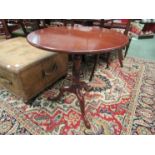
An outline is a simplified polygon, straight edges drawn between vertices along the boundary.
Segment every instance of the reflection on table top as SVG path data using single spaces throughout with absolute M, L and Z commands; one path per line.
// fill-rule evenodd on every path
M 69 26 L 71 27 L 52 27 L 39 30 L 33 32 L 29 34 L 27 38 L 28 42 L 34 46 L 47 50 L 66 53 L 77 53 L 81 54 L 92 53 L 96 53 L 107 52 L 116 49 L 123 48 L 128 42 L 128 37 L 116 31 L 103 28 L 95 27 L 87 27 L 81 26 L 77 27 L 73 27 Z

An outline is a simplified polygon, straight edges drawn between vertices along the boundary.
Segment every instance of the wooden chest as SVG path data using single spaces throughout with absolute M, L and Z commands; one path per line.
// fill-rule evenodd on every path
M 40 92 L 60 78 L 66 75 L 67 73 L 68 55 L 64 54 L 54 53 L 56 52 L 50 52 L 39 49 L 32 46 L 27 42 L 25 38 L 20 37 L 12 39 L 8 40 L 7 40 L 0 43 L 0 86 L 2 86 L 9 90 L 17 96 L 22 98 L 27 101 L 32 98 L 34 97 Z

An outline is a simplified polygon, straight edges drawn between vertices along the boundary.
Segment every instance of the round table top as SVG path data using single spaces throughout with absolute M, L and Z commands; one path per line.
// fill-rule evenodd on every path
M 32 45 L 36 47 L 50 51 L 66 53 L 75 54 L 87 54 L 87 53 L 91 54 L 107 52 L 125 47 L 128 43 L 128 37 L 121 33 L 114 30 L 104 29 L 106 28 L 88 27 L 81 26 L 79 27 L 54 27 L 46 28 L 32 32 L 27 37 L 28 42 Z

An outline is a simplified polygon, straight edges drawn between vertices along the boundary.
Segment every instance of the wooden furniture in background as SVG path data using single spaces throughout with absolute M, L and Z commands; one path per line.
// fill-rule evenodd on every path
M 2 32 L 6 37 L 6 39 L 10 39 L 12 37 L 11 33 L 7 24 L 7 21 L 5 19 L 1 19 L 0 22 L 1 20 L 1 28 Z
M 44 20 L 32 19 L 34 20 L 28 19 L 23 19 L 25 20 L 21 19 L 2 19 L 0 20 L 1 24 L 1 30 L 3 30 L 5 35 L 6 35 L 6 39 L 9 39 L 15 36 L 19 36 L 17 35 L 15 35 L 14 32 L 19 29 L 22 29 L 20 30 L 24 33 L 18 35 L 21 36 L 28 36 L 26 35 L 30 32 L 28 31 L 33 31 L 41 28 L 45 28 Z M 43 24 L 42 25 L 41 27 L 41 20 Z M 29 30 L 30 29 L 32 30 Z
M 129 31 L 131 30 L 131 21 L 133 21 L 129 19 L 124 23 L 117 23 L 113 22 L 111 28 L 116 29 L 114 28 L 121 29 L 125 32 L 122 32 L 123 34 L 129 37 L 129 42 L 125 48 L 124 57 L 126 57 L 128 50 L 129 47 L 131 42 L 132 37 L 133 36 L 129 35 Z M 121 66 L 123 66 L 122 64 Z
M 63 24 L 64 22 L 64 26 L 70 25 L 73 26 L 76 24 L 82 25 L 85 26 L 96 26 L 105 27 L 105 23 L 107 25 L 108 23 L 108 27 L 109 29 L 111 24 L 112 25 L 113 20 L 109 19 L 62 19 L 64 20 L 60 20 Z
M 112 22 L 114 21 L 106 21 L 106 23 L 103 19 L 102 23 L 102 27 L 105 27 L 109 29 L 113 29 L 115 28 L 124 30 L 123 34 L 127 36 L 128 36 L 128 33 L 131 27 L 130 28 L 131 24 L 130 26 L 131 23 L 131 19 L 130 21 L 129 19 L 127 23 L 123 23 L 122 25 L 119 23 L 120 24 L 116 23 Z M 100 55 L 99 54 L 95 56 L 95 59 L 92 71 L 90 77 L 89 81 L 90 80 L 91 81 L 94 75 L 95 70 L 99 60 Z M 117 49 L 118 57 L 120 64 L 121 67 L 123 67 L 123 49 Z M 107 69 L 109 67 L 110 59 L 110 57 L 111 53 L 109 52 L 107 53 L 106 54 Z M 124 49 L 125 49 L 125 52 L 124 57 L 126 57 L 128 50 L 131 40 L 131 37 L 129 37 L 129 41 L 127 45 L 126 45 Z M 119 39 L 118 37 L 117 39 Z

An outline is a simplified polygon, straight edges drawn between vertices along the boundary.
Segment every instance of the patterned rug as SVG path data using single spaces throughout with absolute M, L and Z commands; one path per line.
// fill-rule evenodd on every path
M 85 93 L 86 111 L 86 116 L 90 122 L 91 126 L 91 130 L 86 128 L 81 117 L 81 113 L 76 95 L 67 93 L 59 101 L 55 102 L 46 100 L 50 96 L 55 96 L 59 91 L 60 86 L 70 84 L 71 78 L 71 64 L 70 67 L 68 76 L 43 92 L 35 99 L 31 106 L 24 103 L 22 99 L 18 99 L 13 95 L 4 89 L 0 88 L 0 134 L 31 134 L 35 135 L 40 134 L 74 134 L 78 135 L 89 134 L 93 135 L 106 134 L 110 135 L 131 134 L 155 134 L 155 68 L 155 63 L 132 58 L 126 58 L 124 61 L 124 67 L 120 69 L 118 60 L 113 60 L 109 69 L 105 69 L 106 64 L 101 59 L 98 65 L 92 82 L 88 84 L 93 87 L 91 92 L 82 92 Z M 81 75 L 83 79 L 89 79 L 90 74 L 89 70 L 93 67 L 89 63 L 83 75 Z

